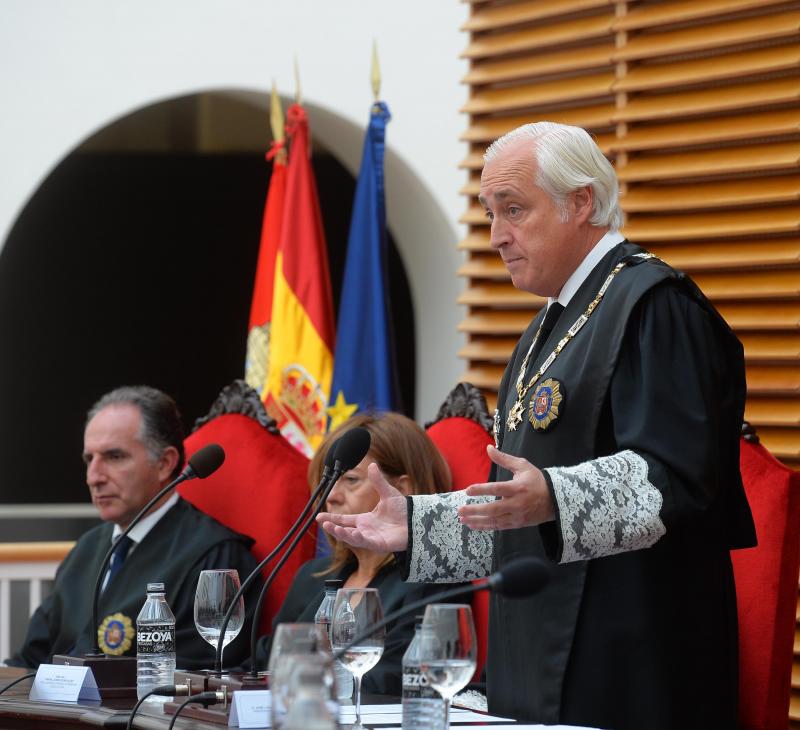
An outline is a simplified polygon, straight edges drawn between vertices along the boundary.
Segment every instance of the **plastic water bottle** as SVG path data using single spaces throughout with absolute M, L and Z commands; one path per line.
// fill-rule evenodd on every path
M 415 634 L 403 657 L 402 664 L 402 730 L 439 730 L 445 727 L 444 703 L 437 691 L 428 685 L 427 678 L 420 670 L 419 647 L 422 631 L 428 631 L 433 629 L 423 627 L 423 617 L 418 615 L 415 626 Z
M 156 686 L 173 683 L 174 672 L 176 664 L 175 641 L 175 618 L 165 599 L 164 583 L 147 583 L 147 598 L 137 618 L 137 694 L 140 699 Z
M 330 637 L 330 628 L 337 590 L 343 586 L 343 581 L 337 579 L 325 580 L 325 595 L 314 617 L 315 623 L 323 626 L 326 636 Z M 338 660 L 334 665 L 334 669 L 336 693 L 336 699 L 348 699 L 352 697 L 354 688 L 352 675 Z

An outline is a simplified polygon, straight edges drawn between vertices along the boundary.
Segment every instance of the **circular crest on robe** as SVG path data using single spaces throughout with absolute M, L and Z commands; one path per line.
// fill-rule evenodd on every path
M 545 430 L 560 416 L 560 407 L 564 398 L 561 382 L 548 378 L 537 386 L 529 405 L 529 421 L 535 430 Z
M 131 619 L 119 612 L 105 617 L 98 628 L 98 642 L 101 649 L 105 654 L 116 656 L 122 655 L 130 649 L 132 645 L 134 630 Z

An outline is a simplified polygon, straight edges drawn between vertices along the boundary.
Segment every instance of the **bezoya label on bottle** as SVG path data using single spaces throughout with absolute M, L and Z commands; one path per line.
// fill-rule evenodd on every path
M 439 693 L 429 685 L 427 678 L 418 668 L 407 666 L 403 668 L 402 691 L 402 697 L 405 699 L 440 699 Z
M 175 627 L 173 624 L 165 623 L 163 624 L 154 624 L 137 627 L 137 652 L 141 654 L 158 654 L 175 652 Z

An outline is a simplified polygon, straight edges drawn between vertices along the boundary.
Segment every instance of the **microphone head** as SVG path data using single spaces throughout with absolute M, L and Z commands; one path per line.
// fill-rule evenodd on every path
M 489 585 L 490 589 L 510 598 L 518 598 L 530 596 L 537 592 L 547 584 L 553 572 L 550 564 L 540 559 L 532 557 L 522 557 L 513 560 L 505 565 L 498 571 L 489 577 Z
M 341 438 L 337 438 L 329 447 L 325 458 L 324 465 L 323 474 L 326 475 L 330 474 L 334 468 L 335 464 L 337 451 Z
M 341 438 L 334 444 L 331 450 L 335 450 L 335 461 L 338 465 L 341 472 L 347 471 L 353 468 L 361 462 L 368 453 L 371 443 L 371 434 L 364 428 L 360 427 L 356 427 L 343 434 Z
M 222 447 L 217 444 L 213 443 L 205 446 L 195 453 L 188 461 L 187 471 L 191 472 L 190 478 L 198 477 L 202 479 L 208 477 L 213 473 L 221 466 L 225 459 L 225 453 Z

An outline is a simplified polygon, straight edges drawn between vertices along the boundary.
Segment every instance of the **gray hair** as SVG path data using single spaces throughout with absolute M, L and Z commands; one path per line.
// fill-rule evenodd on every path
M 593 193 L 593 213 L 590 219 L 591 224 L 617 230 L 622 224 L 622 212 L 619 206 L 619 187 L 615 171 L 589 134 L 583 128 L 543 121 L 523 125 L 507 133 L 492 143 L 486 151 L 483 159 L 487 162 L 495 158 L 499 152 L 518 139 L 529 139 L 537 164 L 535 184 L 548 193 L 561 212 L 562 220 L 567 220 L 566 199 L 569 194 L 583 187 L 591 186 Z
M 171 446 L 177 449 L 179 458 L 171 478 L 178 477 L 185 459 L 184 442 L 184 430 L 180 413 L 175 402 L 170 396 L 155 388 L 141 385 L 120 387 L 102 396 L 88 411 L 86 425 L 104 408 L 112 405 L 129 404 L 138 407 L 141 415 L 141 428 L 139 436 L 154 462 L 160 457 L 166 448 Z

